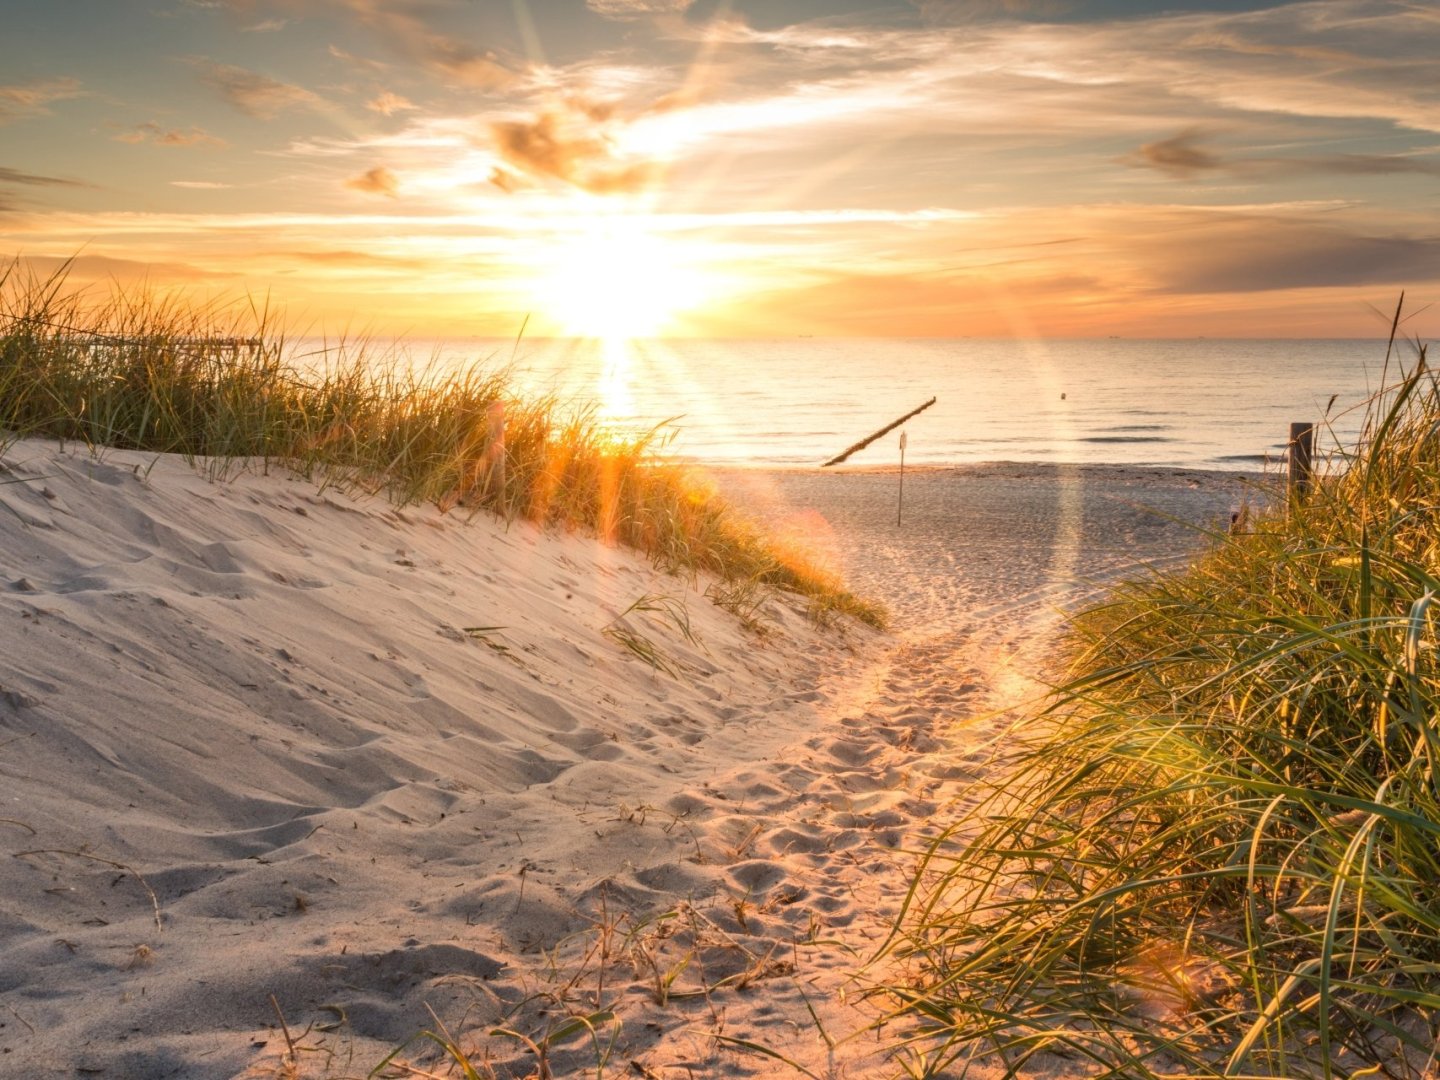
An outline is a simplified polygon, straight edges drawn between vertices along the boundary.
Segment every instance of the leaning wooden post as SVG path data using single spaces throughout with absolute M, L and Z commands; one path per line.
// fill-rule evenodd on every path
M 907 433 L 902 431 L 899 438 L 900 459 L 899 486 L 897 505 L 897 527 L 901 525 L 903 508 L 904 457 L 907 444 Z
M 1315 424 L 1309 422 L 1291 422 L 1288 446 L 1288 489 L 1292 501 L 1301 501 L 1308 492 L 1312 474 Z
M 935 404 L 936 398 L 932 397 L 928 401 L 851 446 L 834 457 L 822 463 L 821 467 L 828 467 L 842 463 L 855 453 L 864 448 L 891 431 L 897 428 L 916 415 Z

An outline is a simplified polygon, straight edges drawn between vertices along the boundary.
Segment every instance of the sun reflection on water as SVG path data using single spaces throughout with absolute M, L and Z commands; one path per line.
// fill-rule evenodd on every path
M 600 419 L 608 424 L 617 425 L 630 420 L 636 413 L 632 384 L 635 368 L 631 342 L 628 338 L 607 336 L 600 340 L 602 362 L 594 394 Z

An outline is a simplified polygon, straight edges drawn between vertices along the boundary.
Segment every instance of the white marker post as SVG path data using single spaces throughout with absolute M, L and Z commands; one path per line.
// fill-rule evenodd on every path
M 901 526 L 903 508 L 904 457 L 907 444 L 907 433 L 902 430 L 899 440 L 900 458 L 899 489 L 897 504 L 897 527 Z
M 496 401 L 487 408 L 487 445 L 485 453 L 488 462 L 487 493 L 495 499 L 495 508 L 509 519 L 509 509 L 506 501 L 507 467 L 505 440 L 506 423 L 504 402 Z

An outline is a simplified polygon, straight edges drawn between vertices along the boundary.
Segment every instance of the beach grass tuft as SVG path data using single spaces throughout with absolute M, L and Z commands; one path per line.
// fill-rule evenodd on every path
M 913 1076 L 962 1074 L 964 1062 L 983 1057 L 1007 1077 L 1065 1060 L 1096 1076 L 1234 1077 L 1435 1076 L 1440 1010 L 1440 667 L 1436 656 L 1440 589 L 1440 389 L 1418 341 L 1371 404 L 1360 445 L 1323 468 L 1306 495 L 1225 533 L 1191 566 L 1124 586 L 1073 623 L 1073 667 L 1044 714 L 1016 725 L 1012 754 L 971 811 L 928 848 L 888 954 L 903 974 L 885 989 L 914 1022 L 897 1052 Z
M 102 301 L 68 287 L 64 271 L 45 279 L 29 275 L 14 261 L 0 270 L 0 448 L 17 437 L 40 436 L 81 443 L 98 453 L 109 447 L 179 455 L 218 480 L 243 469 L 283 467 L 326 487 L 385 496 L 400 505 L 429 503 L 445 511 L 480 512 L 584 531 L 642 551 L 663 569 L 788 590 L 872 624 L 883 625 L 883 610 L 849 593 L 837 579 L 807 557 L 768 541 L 687 470 L 664 459 L 664 429 L 626 434 L 607 428 L 590 409 L 569 407 L 552 397 L 521 398 L 504 369 L 482 360 L 457 368 L 417 369 L 402 357 L 382 354 L 364 342 L 339 344 L 302 358 L 273 327 L 265 306 L 200 304 L 115 289 Z

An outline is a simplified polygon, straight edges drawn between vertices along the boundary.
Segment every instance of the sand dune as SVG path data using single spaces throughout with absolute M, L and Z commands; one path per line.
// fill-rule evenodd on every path
M 822 545 L 860 591 L 891 603 L 896 631 L 814 627 L 795 599 L 766 600 L 759 634 L 705 598 L 706 581 L 682 581 L 592 540 L 349 497 L 279 473 L 212 482 L 178 460 L 121 452 L 90 454 L 29 440 L 8 448 L 0 481 L 0 614 L 6 658 L 0 676 L 0 992 L 0 1076 L 220 1077 L 276 1075 L 294 1039 L 305 1075 L 363 1076 L 399 1045 L 438 1021 L 500 1075 L 526 1075 L 543 1055 L 558 1075 L 603 1063 L 611 1075 L 793 1075 L 780 1054 L 820 1075 L 881 1076 L 891 1072 L 873 1035 L 851 1036 L 872 1017 L 848 977 L 882 938 L 905 889 L 911 849 L 982 772 L 1008 705 L 1032 692 L 1061 607 L 1138 562 L 1177 558 L 1197 540 L 1183 521 L 1213 521 L 1244 496 L 1235 479 L 1218 474 L 996 466 L 909 474 L 904 528 L 895 527 L 892 473 L 728 473 L 720 483 L 759 516 Z M 416 1041 L 403 1058 L 434 1063 L 438 1047 Z

